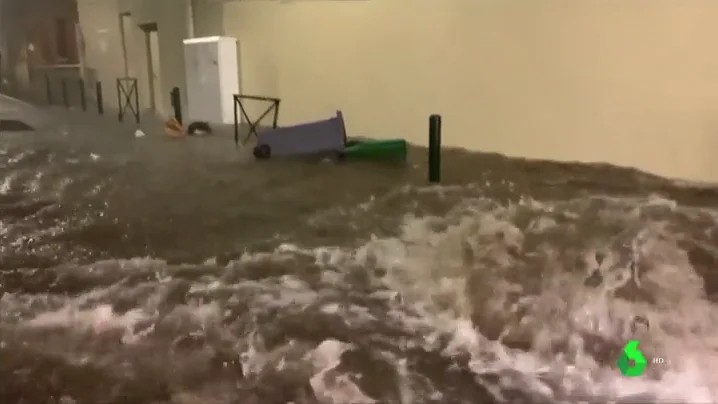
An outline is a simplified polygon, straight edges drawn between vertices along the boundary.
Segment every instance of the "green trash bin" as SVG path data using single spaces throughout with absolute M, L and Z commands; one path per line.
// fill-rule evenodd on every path
M 352 141 L 347 142 L 347 146 L 344 150 L 344 156 L 346 159 L 365 160 L 406 160 L 408 147 L 406 139 L 390 139 L 388 140 L 374 140 Z

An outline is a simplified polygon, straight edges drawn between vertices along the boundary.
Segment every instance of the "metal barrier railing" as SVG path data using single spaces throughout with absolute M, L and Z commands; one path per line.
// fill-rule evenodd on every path
M 137 124 L 140 124 L 139 96 L 137 82 L 137 78 L 126 77 L 116 79 L 116 83 L 118 102 L 118 119 L 121 123 L 128 108 L 133 115 Z
M 279 107 L 281 101 L 279 98 L 238 94 L 233 95 L 234 129 L 234 139 L 237 146 L 239 145 L 239 125 L 240 121 L 238 113 L 238 108 L 244 118 L 249 126 L 249 131 L 246 137 L 242 143 L 245 143 L 252 135 L 257 136 L 257 129 L 262 120 L 271 113 L 273 113 L 272 124 L 272 128 L 277 128 Z M 243 104 L 242 100 L 251 100 L 269 102 L 270 104 L 260 116 L 256 120 L 252 121 L 249 116 Z

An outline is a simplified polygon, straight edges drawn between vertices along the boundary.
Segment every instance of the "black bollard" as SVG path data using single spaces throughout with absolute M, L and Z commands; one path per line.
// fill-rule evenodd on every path
M 238 148 L 239 146 L 239 120 L 237 107 L 239 102 L 239 97 L 236 93 L 233 96 L 233 123 L 234 135 L 235 147 Z
M 61 91 L 63 99 L 64 104 L 66 108 L 69 108 L 70 106 L 66 80 L 67 79 L 63 78 L 61 80 Z
M 118 121 L 121 122 L 123 121 L 123 110 L 124 108 L 121 96 L 122 94 L 121 92 L 123 87 L 122 86 L 120 79 L 117 79 L 116 82 L 118 113 Z
M 176 121 L 181 125 L 183 119 L 182 114 L 182 110 L 180 93 L 180 89 L 177 87 L 173 87 L 170 94 L 171 100 L 171 105 L 173 109 L 173 114 Z
M 47 101 L 48 105 L 52 105 L 53 104 L 52 95 L 51 83 L 50 78 L 48 74 L 45 75 L 46 93 Z
M 429 135 L 428 158 L 428 178 L 430 183 L 439 183 L 441 180 L 441 115 L 430 115 L 429 124 Z
M 135 113 L 136 124 L 140 125 L 140 121 L 139 100 L 139 91 L 137 87 L 137 81 L 136 78 L 133 85 L 134 89 L 134 101 L 136 110 Z
M 85 84 L 82 78 L 78 80 L 79 87 L 79 91 L 81 107 L 83 111 L 87 111 L 86 99 Z
M 104 113 L 103 97 L 102 88 L 101 82 L 97 81 L 99 82 L 96 82 L 96 99 L 98 114 L 103 115 Z

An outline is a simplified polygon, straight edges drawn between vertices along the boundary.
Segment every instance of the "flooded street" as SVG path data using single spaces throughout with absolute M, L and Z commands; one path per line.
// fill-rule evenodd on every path
M 38 132 L 0 133 L 0 402 L 10 404 L 110 404 L 459 403 L 706 403 L 718 401 L 718 189 L 692 186 L 612 166 L 534 162 L 456 150 L 443 152 L 445 185 L 426 186 L 426 149 L 412 148 L 407 165 L 348 162 L 253 161 L 250 148 L 236 151 L 231 139 L 220 136 L 171 140 L 159 135 L 137 138 L 111 121 L 76 122 L 69 115 L 51 114 L 35 123 Z M 638 339 L 649 363 L 645 376 L 624 378 L 614 365 L 628 339 Z

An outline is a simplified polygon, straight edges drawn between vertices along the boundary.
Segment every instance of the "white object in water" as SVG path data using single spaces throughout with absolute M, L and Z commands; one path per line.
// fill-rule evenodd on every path
M 137 138 L 144 137 L 145 135 L 145 134 L 142 130 L 138 129 L 135 132 L 135 137 Z

